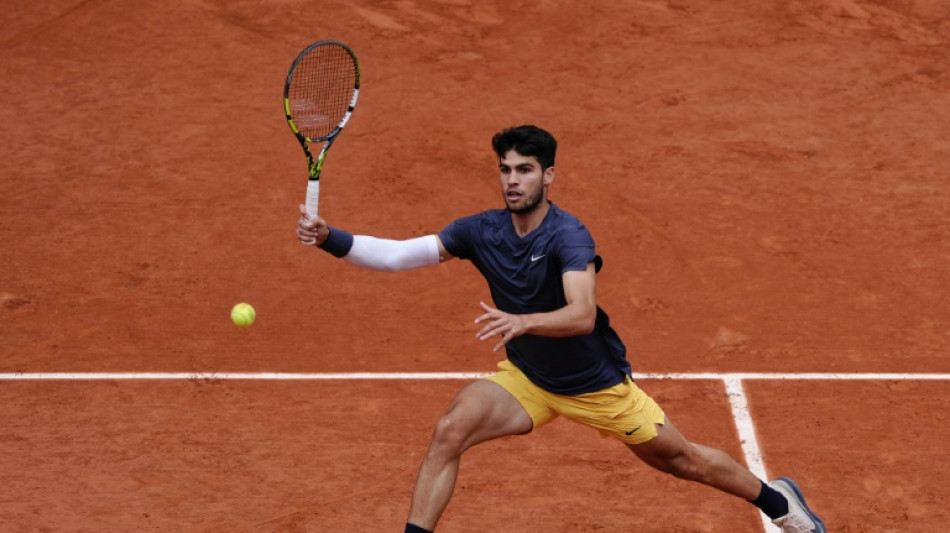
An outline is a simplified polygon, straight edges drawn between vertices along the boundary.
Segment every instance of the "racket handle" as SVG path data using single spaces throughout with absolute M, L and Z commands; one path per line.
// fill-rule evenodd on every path
M 317 217 L 319 194 L 319 180 L 309 180 L 308 183 L 306 199 L 306 208 L 311 218 Z
M 317 211 L 319 198 L 319 180 L 309 180 L 308 183 L 305 206 L 309 216 L 314 219 L 317 215 Z M 313 245 L 317 243 L 315 239 L 309 242 L 302 242 L 306 245 Z

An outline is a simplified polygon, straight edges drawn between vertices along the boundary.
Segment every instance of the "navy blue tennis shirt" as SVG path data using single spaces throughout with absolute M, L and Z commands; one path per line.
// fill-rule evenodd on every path
M 539 227 L 522 238 L 516 234 L 509 211 L 505 209 L 490 210 L 454 221 L 438 234 L 447 251 L 457 258 L 470 260 L 486 279 L 496 307 L 503 312 L 517 314 L 551 312 L 567 305 L 561 275 L 569 271 L 586 270 L 588 264 L 600 260 L 596 255 L 594 241 L 589 231 L 577 218 L 551 203 L 549 210 Z M 608 315 L 598 306 L 594 330 L 589 334 L 566 337 L 546 337 L 527 334 L 514 338 L 506 344 L 507 358 L 539 387 L 556 394 L 575 395 L 602 390 L 622 382 L 631 371 L 624 344 L 610 325 Z

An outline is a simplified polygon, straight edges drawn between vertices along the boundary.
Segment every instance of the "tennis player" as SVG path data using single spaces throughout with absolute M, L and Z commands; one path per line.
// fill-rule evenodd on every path
M 682 479 L 696 481 L 753 503 L 787 533 L 826 533 L 824 523 L 809 509 L 796 483 L 785 477 L 766 484 L 724 452 L 687 441 L 657 403 L 633 382 L 624 345 L 595 299 L 595 275 L 602 263 L 588 229 L 576 218 L 547 199 L 555 174 L 556 141 L 551 134 L 537 127 L 528 125 L 507 129 L 493 136 L 492 146 L 498 157 L 504 207 L 455 220 L 438 234 L 400 241 L 357 235 L 327 225 L 321 217 L 311 218 L 301 205 L 297 237 L 357 266 L 379 271 L 393 272 L 435 264 L 457 257 L 471 261 L 488 282 L 493 306 L 480 301 L 481 313 L 476 320 L 477 338 L 491 342 L 495 351 L 505 348 L 506 358 L 499 363 L 497 373 L 464 386 L 437 424 L 416 481 L 405 533 L 433 532 L 454 491 L 461 455 L 472 446 L 499 437 L 525 434 L 561 416 L 621 441 L 646 464 Z

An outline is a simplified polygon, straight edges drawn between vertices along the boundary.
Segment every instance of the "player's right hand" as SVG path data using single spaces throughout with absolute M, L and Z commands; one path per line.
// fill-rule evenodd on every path
M 302 204 L 300 206 L 300 216 L 298 220 L 297 237 L 303 244 L 316 246 L 322 244 L 326 239 L 329 234 L 329 229 L 327 226 L 326 221 L 318 216 L 311 218 L 307 211 L 306 206 Z

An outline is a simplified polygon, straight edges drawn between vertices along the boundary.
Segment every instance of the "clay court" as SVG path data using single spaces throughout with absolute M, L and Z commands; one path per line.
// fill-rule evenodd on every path
M 401 239 L 437 232 L 458 217 L 503 205 L 489 138 L 502 127 L 531 122 L 554 132 L 560 146 L 551 200 L 586 222 L 606 263 L 598 278 L 598 299 L 627 345 L 637 379 L 690 439 L 723 449 L 766 475 L 795 477 L 832 532 L 936 532 L 949 528 L 950 445 L 950 138 L 950 5 L 940 0 L 638 1 L 609 2 L 464 0 L 238 1 L 8 0 L 0 26 L 0 177 L 2 181 L 0 299 L 0 530 L 14 532 L 402 532 L 416 473 L 435 422 L 464 383 L 493 370 L 499 356 L 473 335 L 487 287 L 470 263 L 458 261 L 394 275 L 364 271 L 297 242 L 294 232 L 306 185 L 305 159 L 283 116 L 281 89 L 293 56 L 312 41 L 335 38 L 350 44 L 360 59 L 363 84 L 355 114 L 327 157 L 322 180 L 320 215 L 351 232 Z M 560 419 L 527 436 L 489 442 L 465 454 L 456 492 L 438 532 L 769 532 L 754 506 L 649 470 L 619 444 Z M 259 319 L 245 330 L 229 322 L 230 307 L 241 300 L 255 305 Z

